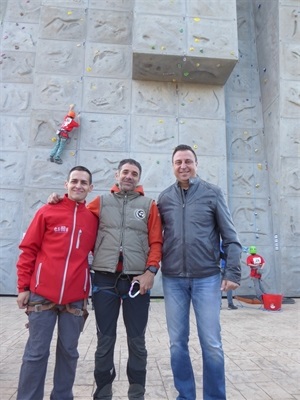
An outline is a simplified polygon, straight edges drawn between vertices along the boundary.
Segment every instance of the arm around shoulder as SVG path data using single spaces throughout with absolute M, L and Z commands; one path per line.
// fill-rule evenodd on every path
M 100 209 L 101 203 L 100 196 L 95 197 L 90 203 L 87 204 L 87 208 L 95 215 L 98 217 L 99 217 L 100 213 Z
M 62 196 L 54 192 L 48 196 L 47 201 L 48 204 L 56 204 L 63 200 L 63 197 L 65 196 Z

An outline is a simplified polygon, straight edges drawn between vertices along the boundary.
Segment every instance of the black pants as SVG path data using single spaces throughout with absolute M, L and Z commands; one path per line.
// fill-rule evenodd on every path
M 116 375 L 114 363 L 114 349 L 116 340 L 117 322 L 121 305 L 122 303 L 123 317 L 124 323 L 126 328 L 128 351 L 127 374 L 130 385 L 145 387 L 146 374 L 147 352 L 145 344 L 145 333 L 148 317 L 150 298 L 150 294 L 138 295 L 134 298 L 130 298 L 128 294 L 133 276 L 99 272 L 95 272 L 93 279 L 93 304 L 96 318 L 98 342 L 95 357 L 95 367 L 94 374 L 97 387 L 94 398 L 97 398 L 97 394 L 107 385 L 112 383 Z

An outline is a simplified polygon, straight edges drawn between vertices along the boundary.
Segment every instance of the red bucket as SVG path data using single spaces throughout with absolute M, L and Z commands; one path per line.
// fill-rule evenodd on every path
M 273 311 L 277 311 L 281 309 L 282 301 L 283 296 L 280 294 L 263 294 L 263 300 L 264 308 L 267 310 Z

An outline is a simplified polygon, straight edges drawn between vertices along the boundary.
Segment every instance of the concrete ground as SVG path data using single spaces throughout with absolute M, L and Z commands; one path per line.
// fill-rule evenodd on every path
M 283 304 L 281 311 L 267 311 L 258 305 L 251 305 L 235 300 L 238 310 L 227 310 L 227 302 L 224 298 L 221 313 L 223 341 L 226 363 L 227 400 L 300 400 L 300 299 L 296 299 L 296 304 Z M 25 325 L 27 318 L 23 311 L 17 308 L 15 297 L 0 297 L 0 400 L 15 400 L 20 365 L 24 347 L 28 335 Z M 165 320 L 163 299 L 152 299 L 147 332 L 148 366 L 146 400 L 175 400 L 176 396 L 169 363 L 169 346 Z M 93 310 L 90 314 L 81 337 L 79 349 L 80 355 L 74 389 L 74 400 L 91 400 L 94 388 L 93 377 L 93 361 L 96 344 L 96 334 Z M 127 359 L 126 338 L 122 318 L 120 318 L 118 337 L 115 353 L 117 377 L 114 383 L 114 400 L 127 400 L 126 357 Z M 195 329 L 195 323 L 192 315 L 191 322 L 190 350 L 193 361 L 197 385 L 197 399 L 202 400 L 201 354 Z M 45 399 L 49 399 L 55 345 L 53 339 L 45 391 Z

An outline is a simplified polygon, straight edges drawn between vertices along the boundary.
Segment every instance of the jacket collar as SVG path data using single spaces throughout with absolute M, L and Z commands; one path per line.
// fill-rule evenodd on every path
M 194 185 L 200 181 L 200 177 L 197 175 L 198 176 L 189 179 L 189 187 L 193 186 Z M 181 187 L 178 180 L 177 179 L 176 184 L 179 187 L 177 188 L 181 188 Z
M 144 196 L 144 190 L 142 185 L 138 185 L 135 189 L 134 191 L 127 192 L 127 194 L 134 194 L 132 193 L 138 194 Z M 125 192 L 120 190 L 118 184 L 114 184 L 112 188 L 111 189 L 111 193 L 116 193 L 125 194 Z
M 81 203 L 74 201 L 68 198 L 68 194 L 65 194 L 63 199 L 62 202 L 68 207 L 74 209 L 76 206 L 76 204 L 78 208 L 81 209 L 86 207 L 86 201 L 85 201 Z

